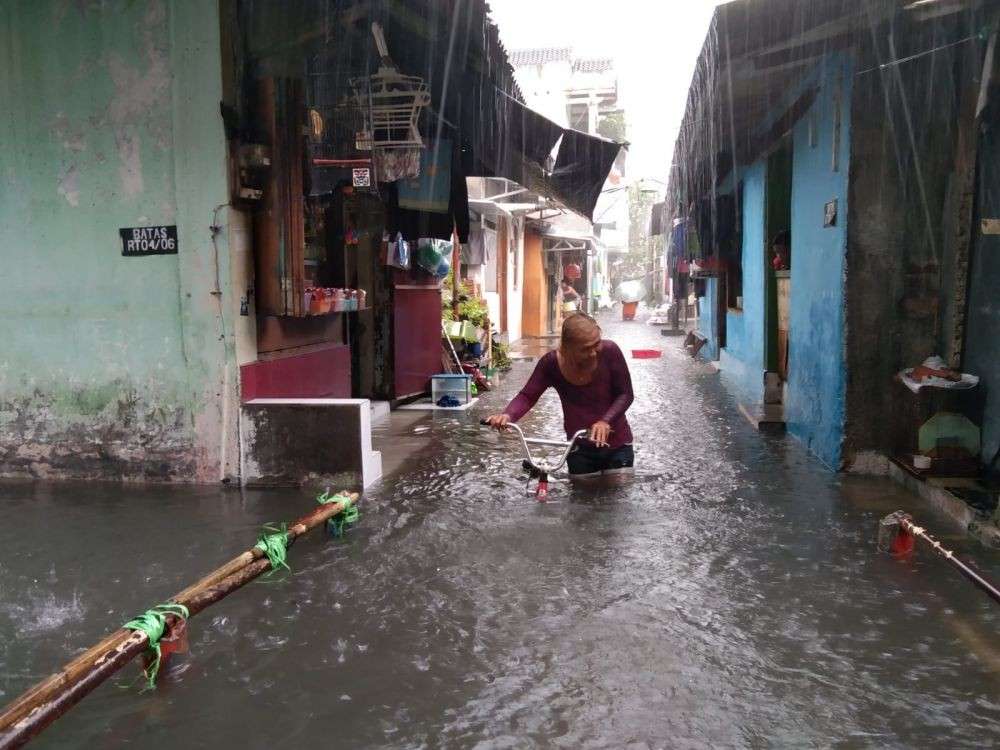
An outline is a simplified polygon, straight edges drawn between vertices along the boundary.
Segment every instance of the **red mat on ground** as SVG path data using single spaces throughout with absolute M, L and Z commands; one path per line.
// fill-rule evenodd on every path
M 632 356 L 636 359 L 652 359 L 661 357 L 661 350 L 641 349 L 643 350 L 632 350 Z

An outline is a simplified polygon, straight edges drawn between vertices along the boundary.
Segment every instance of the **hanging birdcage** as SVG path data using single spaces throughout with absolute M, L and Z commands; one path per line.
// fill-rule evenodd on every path
M 389 57 L 387 47 L 381 27 L 378 23 L 372 23 L 372 32 L 381 57 L 381 64 L 377 73 L 352 79 L 351 84 L 356 102 L 360 110 L 368 115 L 363 139 L 375 149 L 401 149 L 423 147 L 424 143 L 418 129 L 418 122 L 421 110 L 430 103 L 429 88 L 422 77 L 402 74 Z
M 370 192 L 377 191 L 371 148 L 366 149 L 359 142 L 359 136 L 366 126 L 365 114 L 355 101 L 353 86 L 338 66 L 325 56 L 319 55 L 307 61 L 305 96 L 307 109 L 305 127 L 309 152 L 309 190 L 311 195 L 323 195 L 338 189 L 347 180 L 355 190 Z

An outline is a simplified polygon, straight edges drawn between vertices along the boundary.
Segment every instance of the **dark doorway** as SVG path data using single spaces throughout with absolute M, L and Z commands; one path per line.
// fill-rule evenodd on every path
M 1000 307 L 996 303 L 1000 290 L 1000 236 L 983 227 L 984 221 L 1000 216 L 1000 173 L 994 167 L 1000 157 L 1000 128 L 992 125 L 985 128 L 980 141 L 980 147 L 972 249 L 969 267 L 969 290 L 962 369 L 980 376 L 980 387 L 985 393 L 985 407 L 982 419 L 982 460 L 996 470 L 1000 449 Z
M 778 373 L 783 382 L 787 380 L 789 368 L 789 328 L 791 289 L 791 235 L 792 143 L 789 137 L 768 157 L 765 203 L 765 234 L 764 271 L 766 299 L 765 312 L 765 359 L 767 370 Z M 788 243 L 786 251 L 775 253 L 776 244 Z M 776 254 L 785 256 L 779 263 L 775 263 Z

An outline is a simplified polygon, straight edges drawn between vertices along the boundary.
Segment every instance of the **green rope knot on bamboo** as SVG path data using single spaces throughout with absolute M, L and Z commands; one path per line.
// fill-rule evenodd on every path
M 262 532 L 254 548 L 261 550 L 270 562 L 271 570 L 268 575 L 273 574 L 280 566 L 290 572 L 290 568 L 287 562 L 287 525 L 283 524 L 279 527 L 266 523 L 262 528 Z
M 167 624 L 166 619 L 168 615 L 172 615 L 183 620 L 187 620 L 190 612 L 186 606 L 174 603 L 167 603 L 155 606 L 124 624 L 122 628 L 142 632 L 147 636 L 149 651 L 153 654 L 153 658 L 148 668 L 144 670 L 147 681 L 146 690 L 155 688 L 155 682 L 161 662 L 161 650 L 160 641 L 166 632 Z
M 328 490 L 317 496 L 317 502 L 322 505 L 338 502 L 344 504 L 341 512 L 334 517 L 327 520 L 327 528 L 334 537 L 342 537 L 346 527 L 356 524 L 360 516 L 358 509 L 351 497 L 347 495 L 330 495 Z

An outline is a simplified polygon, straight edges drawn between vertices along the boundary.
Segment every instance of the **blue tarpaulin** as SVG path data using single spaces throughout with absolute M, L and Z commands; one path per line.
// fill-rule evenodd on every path
M 435 142 L 430 142 L 422 152 L 419 178 L 398 180 L 398 203 L 400 208 L 438 213 L 447 213 L 449 206 L 451 179 L 452 145 L 449 140 L 443 138 Z

